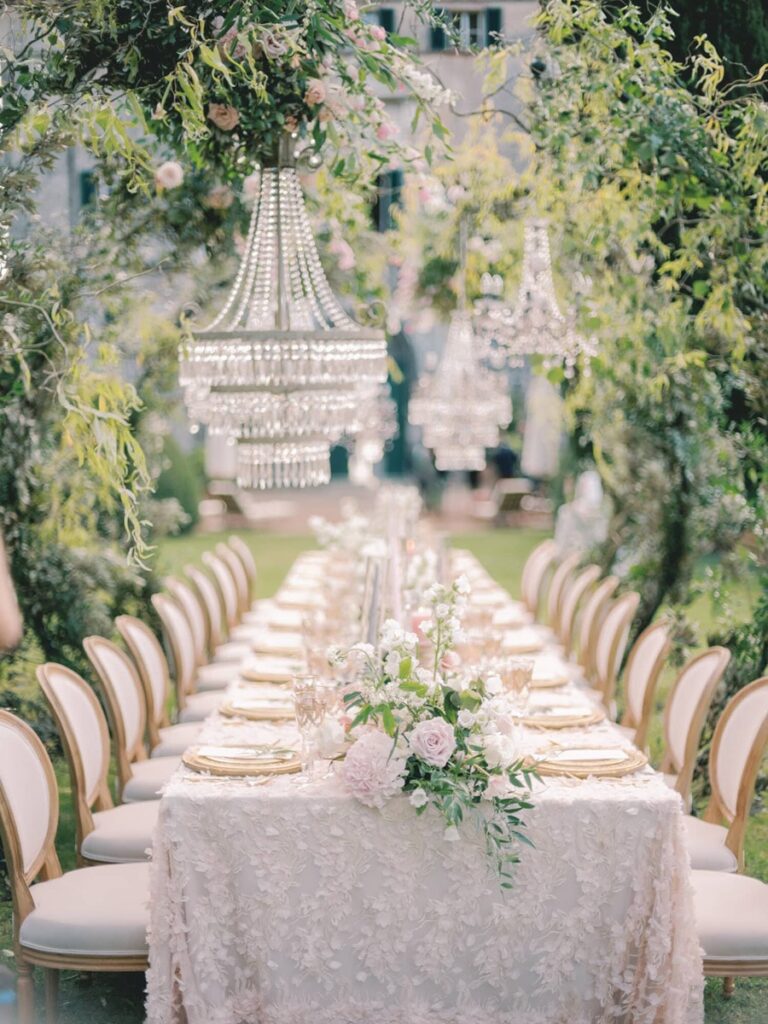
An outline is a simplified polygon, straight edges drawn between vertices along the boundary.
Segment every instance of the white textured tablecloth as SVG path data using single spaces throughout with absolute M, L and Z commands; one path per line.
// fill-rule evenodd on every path
M 430 810 L 418 819 L 405 798 L 394 798 L 382 812 L 364 807 L 347 795 L 334 777 L 308 782 L 300 776 L 283 776 L 267 782 L 207 780 L 181 769 L 164 791 L 153 849 L 148 1024 L 473 1024 L 699 1024 L 703 1020 L 701 965 L 693 917 L 680 798 L 651 770 L 617 780 L 547 779 L 537 786 L 526 829 L 535 847 L 522 847 L 512 890 L 502 890 L 479 836 L 463 825 L 458 843 L 443 840 L 444 826 Z M 204 726 L 203 742 L 259 742 L 289 735 L 296 727 L 233 723 L 215 716 Z M 558 733 L 557 740 L 609 744 L 616 731 L 606 722 L 584 733 Z M 540 734 L 526 733 L 532 743 L 545 743 Z

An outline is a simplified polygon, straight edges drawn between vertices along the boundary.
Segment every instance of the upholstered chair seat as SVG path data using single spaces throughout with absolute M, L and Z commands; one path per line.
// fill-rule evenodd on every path
M 691 876 L 694 892 L 694 903 L 699 941 L 704 951 L 706 973 L 715 973 L 712 969 L 720 961 L 724 963 L 724 970 L 729 970 L 734 961 L 741 965 L 741 970 L 734 969 L 733 974 L 768 974 L 768 885 L 754 878 L 720 871 L 693 871 Z
M 19 940 L 22 947 L 39 952 L 72 956 L 125 957 L 145 956 L 147 952 L 149 881 L 148 864 L 114 864 L 84 868 L 72 871 L 51 880 L 31 885 L 29 890 L 34 902 L 34 909 L 26 916 L 19 929 Z
M 709 871 L 736 872 L 739 866 L 737 858 L 725 844 L 729 831 L 724 827 L 687 815 L 685 819 L 686 841 L 690 856 L 692 868 Z
M 139 761 L 131 763 L 131 776 L 126 782 L 122 792 L 122 798 L 125 803 L 130 803 L 138 801 L 157 800 L 164 785 L 177 769 L 180 763 L 180 758 L 173 756 L 150 758 L 143 761 Z
M 80 850 L 86 860 L 103 863 L 118 863 L 139 862 L 147 860 L 151 850 L 153 833 L 156 824 L 159 806 L 159 801 L 144 801 L 130 804 L 124 804 L 106 811 L 93 813 L 94 829 L 84 838 Z

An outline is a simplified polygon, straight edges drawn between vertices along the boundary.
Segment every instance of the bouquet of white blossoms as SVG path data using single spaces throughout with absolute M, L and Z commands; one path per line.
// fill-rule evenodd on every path
M 461 618 L 470 588 L 464 576 L 448 587 L 434 583 L 424 595 L 425 607 L 415 614 L 412 633 L 392 619 L 383 624 L 377 648 L 360 642 L 348 650 L 331 649 L 329 659 L 359 668 L 357 681 L 344 697 L 349 713 L 355 712 L 349 728 L 355 739 L 338 771 L 348 791 L 367 806 L 380 808 L 394 795 L 405 792 L 418 815 L 431 806 L 444 817 L 446 841 L 460 840 L 460 828 L 469 818 L 483 832 L 489 855 L 494 859 L 505 887 L 511 885 L 509 866 L 517 860 L 517 841 L 530 842 L 524 834 L 521 813 L 530 807 L 530 785 L 533 774 L 518 757 L 513 739 L 514 722 L 500 677 L 494 673 L 481 676 L 463 670 L 454 646 L 462 640 Z

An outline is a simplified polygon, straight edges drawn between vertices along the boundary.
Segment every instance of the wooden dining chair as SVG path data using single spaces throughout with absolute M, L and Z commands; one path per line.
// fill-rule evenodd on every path
M 35 1024 L 34 967 L 44 967 L 47 1024 L 55 1024 L 59 972 L 63 970 L 108 972 L 145 971 L 148 966 L 147 938 L 149 889 L 148 865 L 143 863 L 106 864 L 62 872 L 54 843 L 60 813 L 54 769 L 42 743 L 30 727 L 5 710 L 0 710 L 0 833 L 13 909 L 13 945 L 17 972 L 18 1024 Z
M 594 649 L 595 687 L 600 693 L 603 705 L 615 719 L 616 682 L 626 648 L 631 626 L 640 602 L 640 594 L 630 591 L 613 600 L 607 610 L 598 632 Z
M 180 723 L 201 722 L 213 711 L 217 709 L 223 699 L 223 691 L 217 690 L 204 693 L 195 693 L 196 669 L 194 661 L 192 633 L 189 624 L 180 606 L 168 594 L 155 594 L 152 598 L 152 603 L 160 619 L 166 646 L 170 654 L 174 669 L 173 676 L 174 690 Z M 233 670 L 233 679 L 237 671 Z
M 250 610 L 251 603 L 250 592 L 250 586 L 247 574 L 240 558 L 228 543 L 218 543 L 215 548 L 215 553 L 229 570 L 236 588 L 237 598 L 238 622 L 242 621 L 243 616 Z
M 98 678 L 111 729 L 114 757 L 116 762 L 118 799 L 125 803 L 157 799 L 162 788 L 179 766 L 179 757 L 170 755 L 148 759 L 145 737 L 147 726 L 147 713 L 144 695 L 136 666 L 130 657 L 109 639 L 92 635 L 84 640 L 83 646 Z
M 115 624 L 135 663 L 144 693 L 147 712 L 147 733 L 151 757 L 175 755 L 180 755 L 191 745 L 196 742 L 201 727 L 199 723 L 170 724 L 169 709 L 171 701 L 171 688 L 167 660 L 161 644 L 151 629 L 142 621 L 134 617 L 125 615 L 117 618 Z
M 524 565 L 521 578 L 521 597 L 528 611 L 537 619 L 545 588 L 547 576 L 557 557 L 557 546 L 553 540 L 549 539 L 544 541 L 535 548 L 528 557 Z
M 249 546 L 243 539 L 235 535 L 231 535 L 228 539 L 228 545 L 240 560 L 248 582 L 248 603 L 251 607 L 256 597 L 256 585 L 258 572 L 256 562 Z
M 730 699 L 718 720 L 713 737 L 708 766 L 711 796 L 703 819 L 690 816 L 686 817 L 687 839 L 692 867 L 705 870 L 737 871 L 744 869 L 744 840 L 757 777 L 768 743 L 768 677 L 763 677 L 742 688 Z
M 661 765 L 667 783 L 680 793 L 686 805 L 690 807 L 692 779 L 704 723 L 716 689 L 725 671 L 731 656 L 729 650 L 723 647 L 711 647 L 690 659 L 680 672 L 670 692 L 664 711 L 664 733 L 665 747 Z
M 724 981 L 724 995 L 731 996 L 734 990 L 734 979 L 740 977 L 768 977 L 768 885 L 756 879 L 742 875 L 717 871 L 693 870 L 690 875 L 694 894 L 694 908 L 699 944 L 703 952 L 703 974 L 708 977 L 721 977 Z
M 238 590 L 235 580 L 228 565 L 216 554 L 206 551 L 202 557 L 202 561 L 211 574 L 217 589 L 224 613 L 224 620 L 228 636 L 229 631 L 239 623 L 240 613 Z
M 646 748 L 649 728 L 654 708 L 654 699 L 660 675 L 672 646 L 668 623 L 663 619 L 647 627 L 636 639 L 630 651 L 624 673 L 625 708 L 620 727 L 626 736 L 642 751 Z
M 597 637 L 612 596 L 619 584 L 619 579 L 614 576 L 609 576 L 601 580 L 587 600 L 580 620 L 578 633 L 579 637 L 576 655 L 586 680 L 592 682 L 595 676 L 594 660 Z
M 191 631 L 195 664 L 195 691 L 202 692 L 224 689 L 232 680 L 234 671 L 231 664 L 210 663 L 206 643 L 206 633 L 205 612 L 198 594 L 191 584 L 171 576 L 165 581 L 167 590 L 185 614 Z M 240 660 L 250 652 L 250 647 L 240 646 Z
M 76 828 L 76 854 L 79 865 L 99 863 L 122 863 L 147 860 L 158 811 L 158 801 L 151 801 L 115 806 L 109 790 L 110 743 L 107 721 L 99 701 L 91 688 L 79 675 L 62 665 L 48 663 L 37 668 L 37 677 L 59 733 L 69 770 Z
M 573 581 L 581 557 L 578 552 L 567 556 L 557 564 L 553 572 L 547 597 L 547 608 L 546 623 L 557 638 L 559 634 L 561 609 L 564 595 L 568 587 Z
M 564 592 L 561 603 L 558 638 L 564 649 L 566 655 L 570 655 L 573 649 L 577 622 L 582 603 L 586 598 L 600 577 L 600 570 L 599 566 L 592 564 L 582 569 L 572 580 Z

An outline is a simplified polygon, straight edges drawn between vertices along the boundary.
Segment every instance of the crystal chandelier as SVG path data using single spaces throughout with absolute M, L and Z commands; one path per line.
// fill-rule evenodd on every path
M 330 480 L 330 447 L 345 435 L 355 435 L 364 425 L 366 410 L 360 400 L 361 388 L 373 389 L 386 378 L 386 342 L 383 332 L 358 325 L 347 315 L 332 292 L 320 262 L 296 168 L 298 157 L 295 134 L 284 136 L 276 166 L 262 168 L 242 261 L 223 309 L 207 328 L 194 331 L 180 353 L 180 379 L 191 420 L 205 424 L 211 435 L 223 435 L 237 443 L 237 479 L 240 486 L 254 488 L 318 486 Z
M 459 309 L 453 313 L 445 346 L 440 362 L 434 373 L 422 379 L 409 407 L 410 423 L 423 429 L 423 444 L 434 451 L 437 470 L 482 470 L 486 463 L 485 449 L 498 445 L 500 428 L 509 423 L 513 411 L 504 376 L 496 374 L 484 367 L 478 358 L 471 316 L 465 309 Z
M 569 307 L 564 314 L 558 304 L 553 281 L 547 221 L 536 218 L 525 222 L 522 274 L 516 300 L 510 309 L 501 300 L 503 281 L 499 275 L 484 274 L 482 279 L 483 299 L 476 309 L 476 325 L 488 348 L 491 361 L 498 362 L 497 356 L 502 353 L 510 366 L 521 365 L 525 355 L 542 355 L 548 364 L 565 362 L 567 371 L 571 372 L 579 355 L 592 356 L 595 352 L 593 344 L 575 330 L 575 315 Z

